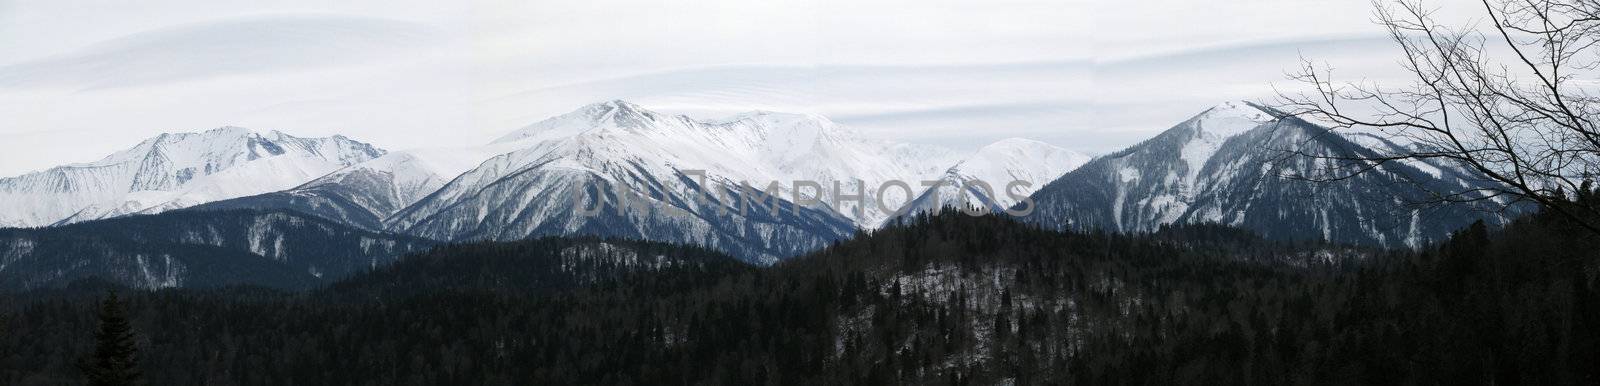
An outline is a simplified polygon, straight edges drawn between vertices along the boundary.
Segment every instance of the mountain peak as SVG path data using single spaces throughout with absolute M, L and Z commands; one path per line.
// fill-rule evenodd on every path
M 1213 119 L 1222 118 L 1240 118 L 1262 123 L 1268 122 L 1276 119 L 1275 114 L 1269 109 L 1253 102 L 1242 100 L 1224 102 L 1214 106 L 1201 113 L 1200 116 Z
M 609 101 L 597 103 L 595 104 L 614 108 L 630 109 L 643 110 L 639 105 L 620 99 L 615 99 Z
M 1044 142 L 1025 138 L 1005 138 L 984 146 L 967 159 L 959 163 L 950 169 L 968 172 L 989 169 L 987 173 L 990 177 L 1006 174 L 1013 174 L 1018 171 L 1037 171 L 1030 174 L 1031 182 L 1042 184 L 1089 161 L 1090 156 Z
M 1059 147 L 1040 141 L 1031 139 L 1016 137 L 1011 137 L 998 140 L 990 144 L 985 146 L 978 151 L 980 153 L 991 151 L 999 151 L 1011 149 L 1021 149 L 1034 148 L 1053 149 Z
M 651 122 L 665 119 L 665 115 L 651 111 L 633 103 L 618 99 L 586 105 L 573 111 L 533 123 L 494 140 L 490 144 L 498 144 L 518 142 L 536 142 L 567 137 L 598 128 L 614 127 L 628 129 L 639 129 L 649 126 Z
M 859 133 L 840 125 L 825 117 L 817 114 L 788 113 L 763 110 L 755 110 L 737 114 L 720 120 L 708 122 L 716 125 L 736 126 L 741 123 L 756 130 L 771 140 L 809 142 L 824 138 L 839 140 L 851 139 L 860 137 Z
M 1209 136 L 1217 138 L 1228 138 L 1277 119 L 1276 115 L 1259 105 L 1248 101 L 1228 101 L 1208 109 L 1187 121 L 1185 126 L 1193 128 L 1196 136 Z
M 236 135 L 240 136 L 253 134 L 257 134 L 252 130 L 242 127 L 229 125 L 231 126 L 223 126 L 207 130 L 201 133 L 209 136 L 226 135 L 232 136 Z
M 225 126 L 198 132 L 168 133 L 152 137 L 131 148 L 122 150 L 90 163 L 72 164 L 0 180 L 0 201 L 18 205 L 0 208 L 0 223 L 12 226 L 38 226 L 139 213 L 153 213 L 218 200 L 288 189 L 335 170 L 380 156 L 386 152 L 367 144 L 339 137 L 323 138 L 300 138 L 277 132 L 266 135 L 237 126 Z
M 623 121 L 639 117 L 643 117 L 647 118 L 660 115 L 641 106 L 622 100 L 618 99 L 609 101 L 592 104 L 578 110 L 580 112 L 597 120 L 606 120 Z

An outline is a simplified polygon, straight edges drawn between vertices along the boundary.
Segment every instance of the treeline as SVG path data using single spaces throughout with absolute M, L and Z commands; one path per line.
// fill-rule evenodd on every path
M 8 251 L 0 273 L 0 291 L 21 291 L 56 287 L 91 278 L 137 288 L 192 287 L 219 287 L 245 283 L 289 290 L 312 289 L 390 263 L 407 254 L 429 250 L 438 243 L 409 236 L 371 232 L 300 213 L 247 210 L 189 211 L 185 210 L 83 222 L 54 227 L 24 229 L 0 227 L 0 251 Z
M 998 218 L 952 214 L 908 221 L 773 267 L 756 269 L 705 249 L 616 240 L 556 239 L 443 247 L 320 290 L 296 294 L 249 288 L 124 292 L 146 380 L 161 385 L 315 384 L 931 384 L 1291 384 L 1308 383 L 1591 384 L 1600 381 L 1600 307 L 1597 240 L 1556 216 L 1535 215 L 1498 230 L 1474 225 L 1438 247 L 1415 253 L 1374 251 L 1311 243 L 1292 245 L 1271 243 L 1223 226 L 1183 226 L 1144 235 L 1056 233 Z M 3 296 L 0 310 L 12 320 L 0 329 L 0 385 L 81 384 L 84 378 L 73 364 L 95 346 L 96 308 L 105 286 L 84 282 L 72 288 Z

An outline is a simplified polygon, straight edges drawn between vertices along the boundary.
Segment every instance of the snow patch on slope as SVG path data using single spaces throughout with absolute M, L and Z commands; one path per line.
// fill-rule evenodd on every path
M 969 207 L 986 208 L 992 211 L 1000 211 L 1017 204 L 1019 200 L 1012 197 L 1026 197 L 1050 182 L 1088 162 L 1091 156 L 1037 141 L 1010 137 L 985 146 L 969 157 L 948 168 L 940 178 L 938 186 L 924 190 L 901 216 L 940 211 L 953 208 L 962 209 Z M 1015 181 L 1027 182 L 1027 185 L 1007 186 Z
M 1227 102 L 1210 109 L 1189 121 L 1193 128 L 1193 137 L 1182 149 L 1180 157 L 1188 167 L 1184 181 L 1195 181 L 1203 168 L 1217 152 L 1222 144 L 1229 139 L 1275 119 L 1273 115 L 1246 102 Z
M 793 181 L 816 181 L 822 185 L 822 203 L 830 202 L 836 181 L 841 194 L 867 193 L 866 206 L 843 200 L 841 208 L 830 208 L 863 228 L 873 228 L 891 215 L 874 205 L 877 187 L 888 180 L 915 182 L 935 177 L 959 159 L 959 153 L 943 148 L 870 139 L 818 115 L 759 111 L 743 113 L 720 119 L 702 120 L 656 113 L 622 100 L 594 104 L 526 127 L 496 140 L 493 144 L 517 144 L 527 148 L 497 157 L 462 175 L 462 185 L 483 185 L 533 167 L 545 170 L 568 169 L 577 172 L 605 175 L 614 172 L 587 160 L 606 160 L 635 166 L 659 165 L 668 167 L 650 176 L 658 183 L 678 184 L 674 173 L 693 170 L 705 170 L 708 181 L 726 181 L 732 189 L 745 181 L 760 190 L 775 181 L 784 187 L 780 197 L 794 199 Z M 911 197 L 900 197 L 889 201 L 895 207 Z M 440 191 L 453 198 L 471 193 Z M 646 181 L 619 181 L 628 186 Z M 553 154 L 569 154 L 565 157 L 549 157 Z
M 236 127 L 225 127 L 197 133 L 163 134 L 94 162 L 67 165 L 16 177 L 0 179 L 0 226 L 39 226 L 109 217 L 135 213 L 153 213 L 212 201 L 287 189 L 334 170 L 381 156 L 385 151 L 339 136 L 320 138 L 299 138 L 275 131 L 263 134 Z

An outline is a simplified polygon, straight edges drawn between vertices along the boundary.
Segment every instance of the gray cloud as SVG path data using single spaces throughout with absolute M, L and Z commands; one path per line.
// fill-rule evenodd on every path
M 0 67 L 0 88 L 25 87 L 109 88 L 235 75 L 301 70 L 363 62 L 391 56 L 406 49 L 428 44 L 437 38 L 431 29 L 420 24 L 383 19 L 330 15 L 284 15 L 235 19 L 177 26 L 119 37 L 63 54 Z
M 1011 136 L 1046 137 L 1086 125 L 1085 114 L 1077 108 L 1089 102 L 1080 91 L 1088 87 L 1089 69 L 1087 61 L 1036 62 L 950 65 L 887 65 L 719 66 L 669 71 L 582 82 L 514 93 L 486 101 L 497 108 L 526 111 L 521 121 L 531 121 L 572 108 L 582 101 L 626 99 L 654 108 L 708 117 L 754 109 L 818 113 L 862 130 L 866 135 L 903 140 L 956 143 L 960 148 Z
M 276 0 L 0 1 L 0 149 L 0 176 L 95 158 L 161 132 L 197 130 L 226 125 L 279 129 L 304 135 L 343 134 L 391 148 L 476 145 L 524 125 L 598 100 L 628 99 L 662 111 L 706 117 L 753 109 L 821 113 L 875 136 L 971 148 L 1004 137 L 1028 137 L 1087 151 L 1106 152 L 1130 144 L 1223 100 L 1266 97 L 1303 53 L 1358 77 L 1391 77 L 1395 57 L 1349 37 L 1376 32 L 1367 2 L 1311 0 L 1196 2 L 1192 0 L 1153 0 L 1130 3 L 1108 0 L 603 0 L 581 1 Z M 1475 10 L 1468 0 L 1443 0 L 1446 8 Z

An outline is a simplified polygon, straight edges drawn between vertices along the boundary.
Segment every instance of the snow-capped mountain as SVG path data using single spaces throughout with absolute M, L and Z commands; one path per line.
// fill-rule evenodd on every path
M 333 171 L 381 156 L 385 152 L 367 144 L 336 136 L 325 138 L 300 138 L 273 131 L 263 134 L 236 127 L 225 127 L 198 133 L 164 134 L 94 162 L 68 165 L 0 180 L 0 227 L 32 227 L 66 223 L 138 213 L 154 213 L 219 200 L 289 189 Z
M 493 156 L 513 150 L 515 145 L 497 144 L 496 145 L 462 148 L 430 148 L 395 151 L 374 159 L 337 170 L 288 190 L 218 201 L 196 206 L 196 210 L 240 209 L 285 209 L 311 214 L 369 230 L 381 230 L 383 221 L 400 210 L 418 201 L 441 188 L 452 179 Z
M 1467 170 L 1440 164 L 1385 164 L 1385 173 L 1365 173 L 1338 182 L 1320 183 L 1289 177 L 1325 175 L 1328 171 L 1349 170 L 1350 164 L 1328 158 L 1372 153 L 1372 140 L 1354 140 L 1309 123 L 1248 102 L 1229 102 L 1206 111 L 1142 143 L 1092 161 L 1045 186 L 1032 196 L 1038 209 L 1024 220 L 1059 228 L 1096 229 L 1130 232 L 1150 231 L 1172 223 L 1219 223 L 1248 229 L 1276 239 L 1321 239 L 1335 242 L 1396 247 L 1417 247 L 1482 218 L 1492 223 L 1503 221 L 1502 217 L 1458 206 L 1420 206 L 1427 186 L 1455 188 L 1487 183 L 1485 179 Z M 1297 156 L 1293 152 L 1326 157 Z
M 460 184 L 489 183 L 543 155 L 552 148 L 546 145 L 614 128 L 633 136 L 626 140 L 648 144 L 638 148 L 660 150 L 678 170 L 705 170 L 707 175 L 735 185 L 748 181 L 755 189 L 765 191 L 769 183 L 779 183 L 778 196 L 793 200 L 795 180 L 816 181 L 819 185 L 803 190 L 805 197 L 820 195 L 818 202 L 831 203 L 833 181 L 839 181 L 841 194 L 866 193 L 857 213 L 857 201 L 845 200 L 839 209 L 819 208 L 841 213 L 857 227 L 873 228 L 890 214 L 875 205 L 876 188 L 885 180 L 907 181 L 920 192 L 919 181 L 930 178 L 959 160 L 958 153 L 940 147 L 870 140 L 821 116 L 756 111 L 713 120 L 700 120 L 662 115 L 622 101 L 595 104 L 524 127 L 486 145 L 474 148 L 401 151 L 332 173 L 295 189 L 205 204 L 200 209 L 236 208 L 291 209 L 371 229 L 378 229 L 391 215 L 433 193 L 456 176 L 468 179 Z M 454 200 L 456 192 L 442 191 L 436 202 Z M 902 194 L 888 199 L 892 209 L 908 199 Z M 450 158 L 452 167 L 433 167 L 440 158 Z M 394 219 L 402 229 L 411 227 L 404 219 Z M 462 175 L 473 166 L 482 168 Z M 652 137 L 641 133 L 666 133 Z M 647 154 L 634 151 L 632 157 Z
M 789 183 L 798 175 L 848 175 L 855 170 L 804 168 L 785 162 L 805 162 L 786 147 L 803 146 L 854 160 L 871 159 L 879 165 L 907 165 L 915 162 L 886 159 L 882 153 L 865 153 L 897 147 L 857 140 L 820 117 L 757 112 L 719 121 L 700 121 L 682 116 L 667 116 L 619 100 L 594 105 L 536 124 L 501 140 L 532 144 L 529 148 L 491 158 L 385 222 L 390 230 L 441 240 L 506 240 L 559 235 L 602 235 L 705 245 L 763 263 L 816 248 L 854 233 L 856 224 L 820 203 L 798 207 L 789 202 Z M 781 201 L 782 212 L 774 213 L 757 203 L 742 211 L 738 203 L 744 200 Z M 771 181 L 784 186 L 775 197 L 740 189 L 742 181 L 761 191 Z M 593 208 L 596 191 L 607 196 L 608 205 L 601 205 L 596 213 L 585 215 L 582 208 Z M 628 199 L 634 206 L 619 208 L 619 199 Z M 874 165 L 859 165 L 862 171 Z M 704 171 L 704 180 L 694 172 Z
M 921 188 L 918 182 L 932 179 L 961 159 L 961 153 L 934 146 L 864 139 L 858 132 L 836 124 L 822 116 L 757 111 L 706 123 L 718 129 L 731 139 L 729 148 L 756 163 L 766 165 L 774 174 L 765 177 L 769 181 L 789 182 L 794 181 L 815 181 L 821 185 L 820 201 L 831 204 L 836 193 L 847 197 L 859 194 L 863 196 L 861 201 L 840 199 L 840 205 L 834 210 L 864 229 L 876 228 L 910 197 L 899 197 L 894 189 L 885 190 L 884 205 L 891 209 L 887 211 L 877 205 L 879 189 L 885 181 L 905 181 L 920 193 Z M 813 192 L 807 189 L 800 192 L 789 191 L 786 197 L 811 196 Z
M 754 111 L 719 119 L 701 121 L 682 117 L 668 117 L 624 101 L 612 101 L 587 106 L 574 112 L 536 123 L 500 138 L 495 143 L 531 143 L 566 138 L 604 126 L 596 119 L 619 111 L 625 116 L 631 112 L 665 120 L 654 122 L 639 121 L 631 123 L 674 125 L 711 136 L 708 143 L 683 142 L 673 146 L 699 157 L 697 164 L 725 167 L 717 175 L 746 177 L 753 186 L 763 189 L 768 182 L 780 182 L 787 198 L 793 199 L 792 182 L 798 180 L 819 182 L 822 186 L 820 202 L 832 202 L 834 182 L 839 182 L 839 192 L 846 196 L 864 192 L 866 205 L 858 206 L 854 200 L 840 200 L 841 207 L 834 209 L 862 228 L 874 228 L 893 213 L 879 209 L 875 202 L 878 187 L 885 181 L 896 180 L 907 182 L 920 192 L 919 181 L 938 176 L 964 155 L 942 147 L 868 139 L 855 130 L 839 125 L 820 115 Z M 896 208 L 908 198 L 891 195 L 886 203 Z M 817 193 L 808 187 L 803 193 L 808 198 Z
M 996 214 L 1017 204 L 1020 198 L 1025 197 L 1064 174 L 1086 163 L 1092 158 L 1088 155 L 1034 140 L 1010 137 L 980 148 L 975 154 L 947 169 L 934 188 L 926 189 L 902 211 L 901 217 L 955 208 L 987 208 Z M 1015 181 L 1026 182 L 1026 185 L 1009 186 Z

